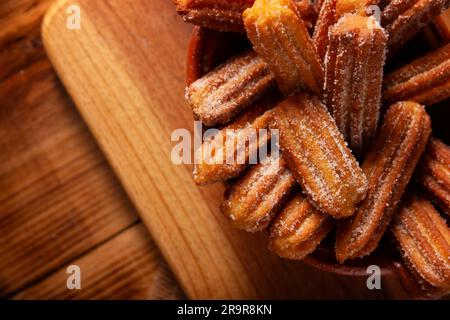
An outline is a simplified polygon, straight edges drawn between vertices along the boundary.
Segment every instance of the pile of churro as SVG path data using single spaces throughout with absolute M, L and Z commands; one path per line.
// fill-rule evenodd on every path
M 187 22 L 224 32 L 239 32 L 247 35 L 252 48 L 233 57 L 191 84 L 185 92 L 195 118 L 208 127 L 218 128 L 217 133 L 194 152 L 199 156 L 206 150 L 223 158 L 240 153 L 239 163 L 200 161 L 194 167 L 194 181 L 201 185 L 225 181 L 227 188 L 221 210 L 235 227 L 250 232 L 266 230 L 270 233 L 269 248 L 280 257 L 299 260 L 314 252 L 325 238 L 335 236 L 335 259 L 340 263 L 371 255 L 385 236 L 395 242 L 411 273 L 423 287 L 431 287 L 446 293 L 450 292 L 450 230 L 445 219 L 450 212 L 450 147 L 432 135 L 432 123 L 427 111 L 429 107 L 450 97 L 450 43 L 392 71 L 386 72 L 386 63 L 401 52 L 407 42 L 450 6 L 450 0 L 325 0 L 319 1 L 266 0 L 176 0 L 177 10 Z M 279 154 L 276 161 L 249 161 L 274 138 L 263 133 L 243 145 L 234 144 L 234 140 L 254 129 L 278 132 Z

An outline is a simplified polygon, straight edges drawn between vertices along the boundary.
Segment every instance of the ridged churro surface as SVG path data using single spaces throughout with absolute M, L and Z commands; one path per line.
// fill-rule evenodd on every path
M 273 106 L 273 101 L 268 101 L 265 99 L 261 99 L 246 112 L 241 115 L 227 126 L 220 130 L 214 135 L 205 141 L 198 149 L 194 151 L 195 162 L 194 171 L 194 180 L 198 185 L 203 185 L 221 181 L 236 177 L 250 164 L 250 160 L 256 158 L 260 147 L 265 146 L 269 141 L 271 137 L 270 133 L 265 134 L 259 129 L 267 129 L 271 118 L 272 112 L 269 108 Z
M 362 168 L 368 179 L 369 186 L 367 195 L 354 216 L 347 220 L 341 222 L 338 226 L 336 245 L 336 257 L 341 263 L 348 259 L 365 256 L 369 254 L 375 249 L 386 230 L 408 183 L 425 148 L 431 132 L 431 125 L 430 120 L 423 106 L 413 102 L 401 102 L 391 106 L 384 119 L 383 124 L 372 147 L 363 163 Z
M 288 95 L 297 90 L 305 89 L 316 94 L 321 95 L 323 87 L 323 71 L 322 66 L 304 22 L 300 16 L 298 9 L 294 1 L 290 0 L 256 0 L 253 6 L 244 12 L 244 22 L 247 34 L 255 49 L 268 64 L 275 75 L 277 83 L 284 95 Z
M 186 99 L 191 106 L 195 117 L 203 122 L 206 126 L 213 126 L 228 123 L 239 112 L 245 108 L 275 85 L 275 79 L 267 64 L 253 51 L 236 56 L 217 68 L 191 84 L 186 90 Z
M 298 11 L 308 30 L 312 33 L 318 17 L 318 10 L 317 12 L 316 7 L 314 4 L 311 0 L 294 0 L 296 3 Z
M 382 15 L 382 24 L 386 29 L 389 35 L 388 45 L 390 53 L 394 53 L 396 52 L 423 27 L 427 25 L 433 18 L 437 16 L 446 9 L 450 7 L 450 0 L 391 0 L 384 9 Z
M 183 18 L 187 22 L 221 31 L 230 32 L 243 32 L 244 30 L 242 19 L 242 14 L 244 10 L 248 8 L 253 4 L 254 0 L 176 0 L 177 11 Z
M 344 135 L 355 154 L 360 155 L 369 145 L 376 133 L 379 119 L 383 70 L 386 54 L 387 36 L 373 17 L 365 17 L 346 13 L 331 29 L 329 35 L 330 39 L 325 61 L 326 76 L 325 81 L 325 93 L 327 105 L 335 120 L 339 129 Z
M 254 232 L 264 230 L 272 220 L 286 199 L 292 191 L 296 183 L 295 179 L 286 166 L 283 159 L 279 158 L 278 160 L 272 159 L 265 163 L 260 163 L 252 167 L 241 177 L 232 183 L 225 192 L 225 199 L 221 207 L 222 213 L 229 218 L 234 226 L 249 232 Z
M 411 268 L 414 274 L 419 276 L 429 284 L 450 293 L 450 231 L 446 223 L 428 200 L 415 196 L 410 196 L 403 203 L 399 211 L 394 217 L 391 230 L 394 235 L 406 264 Z
M 337 23 L 340 18 L 346 14 L 350 13 L 365 16 L 369 16 L 368 8 L 372 5 L 377 5 L 379 1 L 377 0 L 325 0 L 322 4 L 317 22 L 314 30 L 313 39 L 314 44 L 319 55 L 322 60 L 324 59 L 328 47 L 330 27 Z
M 343 137 L 326 108 L 317 97 L 302 93 L 287 98 L 274 109 L 273 126 L 280 130 L 280 146 L 289 168 L 299 182 L 312 203 L 321 210 L 337 218 L 350 217 L 355 211 L 357 204 L 364 198 L 367 188 L 367 180 L 351 152 L 347 147 Z
M 333 225 L 333 219 L 327 215 L 317 210 L 299 191 L 282 210 L 280 214 L 273 223 L 270 234 L 270 241 L 269 248 L 275 253 L 281 257 L 289 259 L 298 260 L 302 259 L 315 250 L 320 243 L 332 229 Z
M 204 27 L 213 29 L 224 32 L 245 32 L 242 15 L 245 10 L 253 5 L 254 0 L 175 0 L 177 11 L 183 18 L 187 22 Z M 298 10 L 308 29 L 312 29 L 315 24 L 317 17 L 315 7 L 310 0 L 295 0 Z
M 396 70 L 387 75 L 384 80 L 384 88 L 383 97 L 386 103 L 391 103 L 403 100 L 410 100 L 428 106 L 446 99 L 450 96 L 450 43 L 441 48 L 420 58 L 407 65 Z
M 445 145 L 444 143 L 437 139 L 433 138 L 430 141 L 420 164 L 418 175 L 418 180 L 425 189 L 431 198 L 446 214 L 450 216 L 450 146 Z
M 336 6 L 337 0 L 324 0 L 322 5 L 316 25 L 314 31 L 313 38 L 313 42 L 320 58 L 322 60 L 324 59 L 328 47 L 329 33 L 329 29 L 338 21 L 338 17 L 336 13 Z

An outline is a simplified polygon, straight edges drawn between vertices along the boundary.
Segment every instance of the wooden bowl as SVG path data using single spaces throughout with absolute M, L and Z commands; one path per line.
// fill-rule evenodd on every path
M 375 252 L 366 258 L 347 262 L 342 265 L 337 262 L 335 258 L 334 247 L 334 235 L 330 235 L 321 245 L 316 251 L 303 260 L 304 262 L 321 270 L 341 275 L 352 276 L 368 276 L 367 272 L 367 268 L 372 265 L 376 265 L 380 267 L 383 276 L 393 276 L 399 278 L 407 291 L 415 298 L 426 298 L 435 297 L 433 293 L 425 292 L 420 288 L 415 279 L 413 279 L 396 250 L 394 244 L 386 237 Z M 236 53 L 250 46 L 250 44 L 244 35 L 227 33 L 223 33 L 208 29 L 199 27 L 195 27 L 192 34 L 188 51 L 186 80 L 187 86 Z

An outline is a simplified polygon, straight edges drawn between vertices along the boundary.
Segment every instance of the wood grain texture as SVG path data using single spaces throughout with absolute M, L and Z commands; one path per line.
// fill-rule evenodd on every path
M 8 297 L 33 283 L 37 286 L 49 274 L 86 253 L 97 262 L 104 256 L 90 252 L 94 248 L 106 246 L 110 255 L 123 256 L 126 251 L 117 239 L 111 244 L 109 240 L 139 221 L 135 211 L 63 87 L 60 83 L 44 52 L 40 35 L 40 23 L 46 10 L 53 0 L 7 0 L 0 3 L 0 298 Z M 109 291 L 109 298 L 160 298 L 160 293 L 140 290 L 142 286 L 151 286 L 150 278 L 142 277 L 142 284 L 135 280 L 136 275 L 126 272 L 132 270 L 127 266 L 121 266 L 114 269 L 119 278 L 102 278 L 103 270 L 92 269 L 91 277 L 98 279 L 95 283 L 86 283 L 90 298 L 104 297 L 103 291 L 96 291 L 96 287 L 102 288 L 112 281 L 128 284 L 128 289 L 120 292 Z M 133 245 L 138 248 L 141 256 L 133 265 L 144 270 L 151 264 L 153 273 L 171 274 L 152 243 L 138 231 L 139 236 L 126 237 L 140 242 Z M 59 299 L 67 297 L 67 293 L 56 290 L 51 296 Z M 27 298 L 43 297 L 37 291 L 27 293 Z M 50 277 L 44 284 L 49 285 L 58 279 Z M 166 286 L 166 292 L 172 290 L 173 285 Z
M 54 0 L 3 0 L 0 4 L 0 47 L 2 51 L 0 55 L 0 81 L 18 72 L 22 69 L 44 58 L 45 54 L 42 46 L 40 34 L 40 28 L 43 17 L 48 8 Z
M 164 262 L 160 258 L 158 250 L 149 236 L 147 231 L 141 223 L 129 228 L 98 248 L 64 266 L 44 280 L 17 294 L 13 299 L 179 299 L 183 296 Z M 68 290 L 66 283 L 68 276 L 66 270 L 69 265 L 76 265 L 80 267 L 81 273 L 81 290 Z
M 20 74 L 5 81 L 0 87 L 0 97 L 3 97 L 0 112 L 0 221 L 0 275 L 0 295 L 4 295 L 15 290 L 58 266 L 72 257 L 77 256 L 132 224 L 138 219 L 131 205 L 115 179 L 83 123 L 76 120 L 78 115 L 62 90 L 54 74 L 50 73 L 51 67 L 48 61 L 42 61 L 26 69 Z M 22 85 L 25 80 L 28 86 Z
M 165 0 L 130 0 L 102 1 L 76 0 L 81 9 L 81 30 L 69 30 L 65 27 L 67 16 L 65 12 L 68 5 L 75 2 L 65 0 L 52 7 L 44 20 L 43 37 L 48 53 L 61 78 L 142 217 L 188 297 L 193 298 L 378 298 L 399 297 L 403 294 L 395 281 L 385 280 L 383 291 L 369 291 L 365 285 L 365 279 L 342 277 L 321 272 L 298 262 L 287 262 L 276 257 L 267 250 L 266 234 L 250 235 L 233 229 L 219 213 L 218 207 L 222 198 L 223 188 L 218 185 L 201 189 L 193 184 L 190 167 L 173 165 L 170 160 L 171 132 L 177 128 L 193 129 L 192 115 L 183 99 L 185 59 L 191 27 L 185 24 L 176 16 L 172 2 Z

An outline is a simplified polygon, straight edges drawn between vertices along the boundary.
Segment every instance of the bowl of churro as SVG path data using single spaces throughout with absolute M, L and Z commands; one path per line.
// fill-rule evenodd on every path
M 195 150 L 194 181 L 199 185 L 225 183 L 226 189 L 220 210 L 234 227 L 247 232 L 269 232 L 268 249 L 281 258 L 303 261 L 323 270 L 348 275 L 367 275 L 368 266 L 378 266 L 383 274 L 398 276 L 414 297 L 439 297 L 450 293 L 450 231 L 446 219 L 450 213 L 450 132 L 446 125 L 450 116 L 450 46 L 447 34 L 434 22 L 450 5 L 450 1 L 413 1 L 339 0 L 308 1 L 282 0 L 176 0 L 177 10 L 186 22 L 195 24 L 188 54 L 186 99 L 195 120 L 202 124 L 203 144 Z

